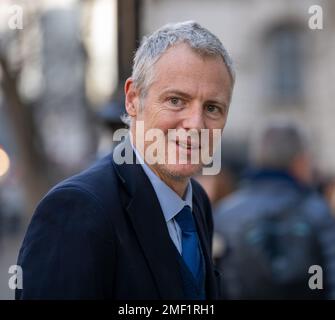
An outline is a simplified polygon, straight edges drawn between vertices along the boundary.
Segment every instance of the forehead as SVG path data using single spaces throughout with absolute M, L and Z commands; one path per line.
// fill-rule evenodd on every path
M 152 85 L 156 88 L 164 89 L 169 88 L 178 87 L 178 90 L 184 90 L 191 94 L 201 93 L 205 95 L 225 96 L 229 97 L 232 88 L 232 84 L 229 72 L 221 56 L 212 56 L 201 54 L 197 52 L 186 44 L 179 44 L 168 49 L 155 64 L 153 68 L 153 81 Z

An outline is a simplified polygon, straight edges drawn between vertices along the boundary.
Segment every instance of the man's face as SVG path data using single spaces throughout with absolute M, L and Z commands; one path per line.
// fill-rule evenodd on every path
M 168 129 L 182 129 L 200 133 L 200 129 L 208 129 L 211 142 L 214 129 L 223 129 L 227 120 L 228 108 L 232 91 L 232 82 L 227 69 L 221 57 L 202 56 L 196 53 L 186 44 L 180 44 L 167 50 L 154 66 L 153 71 L 153 81 L 148 90 L 147 94 L 142 102 L 144 108 L 140 109 L 140 93 L 133 88 L 132 80 L 128 80 L 126 84 L 127 111 L 135 121 L 144 121 L 144 133 L 153 128 L 158 128 L 164 132 L 166 154 L 173 143 L 178 159 L 181 154 L 188 155 L 190 147 L 197 148 L 206 147 L 199 145 L 187 145 L 187 141 L 178 141 L 168 138 Z M 162 178 L 166 177 L 174 179 L 181 179 L 190 177 L 202 168 L 203 163 L 192 163 L 188 160 L 186 164 L 174 163 L 169 163 L 167 154 L 164 163 L 151 165 L 152 169 Z M 135 137 L 136 123 L 134 120 L 131 129 L 134 139 Z M 213 153 L 214 143 L 209 143 L 208 148 L 211 155 Z M 145 142 L 144 151 L 149 145 L 153 142 Z

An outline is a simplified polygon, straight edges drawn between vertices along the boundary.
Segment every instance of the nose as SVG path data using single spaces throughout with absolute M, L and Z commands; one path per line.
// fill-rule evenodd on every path
M 187 113 L 183 121 L 183 128 L 187 130 L 193 129 L 197 130 L 201 131 L 200 130 L 205 128 L 203 109 L 202 105 L 197 103 L 194 103 L 187 111 Z

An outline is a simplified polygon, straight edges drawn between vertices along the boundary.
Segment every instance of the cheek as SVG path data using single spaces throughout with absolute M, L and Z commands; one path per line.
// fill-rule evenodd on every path
M 156 109 L 154 110 L 148 114 L 145 121 L 148 122 L 144 125 L 148 128 L 154 128 L 162 130 L 166 135 L 168 131 L 168 129 L 172 129 L 177 128 L 178 122 L 178 120 L 175 113 L 165 109 Z
M 178 123 L 179 123 L 175 115 L 168 115 L 170 116 L 163 117 L 161 123 L 161 128 L 164 132 L 166 134 L 168 133 L 168 129 L 177 129 L 178 127 Z

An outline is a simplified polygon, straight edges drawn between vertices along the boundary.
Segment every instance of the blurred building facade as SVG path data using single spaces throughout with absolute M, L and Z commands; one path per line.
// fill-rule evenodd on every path
M 265 123 L 271 117 L 289 117 L 305 128 L 310 137 L 317 165 L 325 174 L 335 173 L 335 150 L 332 145 L 335 140 L 335 130 L 333 124 L 335 117 L 333 80 L 335 73 L 335 66 L 333 62 L 335 51 L 334 33 L 335 29 L 335 2 L 331 0 L 312 1 L 308 0 L 254 0 L 250 1 L 240 0 L 212 0 L 208 1 L 194 0 L 143 0 L 141 8 L 141 35 L 147 34 L 166 23 L 187 20 L 196 20 L 217 35 L 231 54 L 235 63 L 237 74 L 237 80 L 229 117 L 223 141 L 233 141 L 245 148 L 251 131 Z M 321 6 L 323 14 L 323 30 L 311 30 L 308 23 L 311 16 L 308 9 L 315 4 Z

